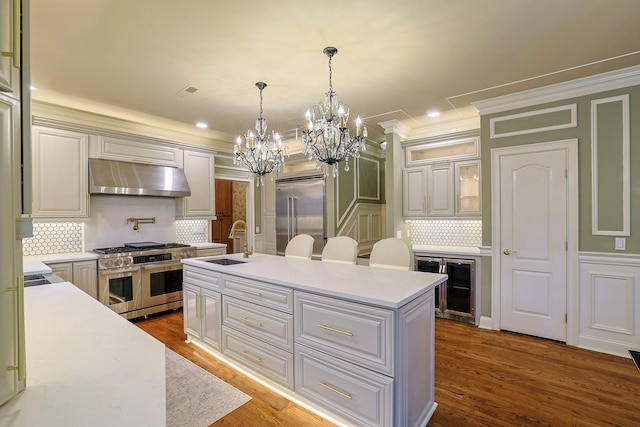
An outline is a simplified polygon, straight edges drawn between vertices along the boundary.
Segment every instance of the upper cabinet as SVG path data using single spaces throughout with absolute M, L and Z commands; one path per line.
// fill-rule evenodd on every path
M 89 135 L 71 131 L 34 126 L 32 140 L 32 158 L 33 194 L 32 217 L 37 218 L 88 218 L 89 214 L 88 185 L 88 151 Z
M 213 218 L 215 215 L 215 193 L 214 170 L 214 154 L 209 152 L 204 152 L 184 150 L 183 165 L 184 163 L 184 171 L 191 190 L 191 197 L 176 198 L 176 214 L 177 218 Z
M 0 0 L 0 47 L 1 51 L 0 60 L 0 92 L 11 93 L 13 97 L 20 98 L 21 35 L 20 26 L 21 14 L 19 1 L 11 0 Z
M 403 216 L 407 218 L 430 218 L 481 217 L 480 192 L 480 142 L 479 137 L 476 132 L 432 138 L 425 140 L 403 143 L 404 162 L 403 175 Z
M 152 164 L 165 166 L 178 167 L 183 167 L 183 150 L 179 148 L 154 142 L 138 141 L 134 140 L 99 135 L 92 139 L 90 150 L 90 157 L 104 159 L 136 163 Z

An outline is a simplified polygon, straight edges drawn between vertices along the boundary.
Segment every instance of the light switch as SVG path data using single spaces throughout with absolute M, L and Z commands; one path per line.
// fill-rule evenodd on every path
M 402 235 L 401 230 L 397 230 L 396 235 L 397 238 L 400 239 L 402 238 Z
M 615 250 L 626 250 L 626 238 L 622 237 L 616 237 L 615 240 Z

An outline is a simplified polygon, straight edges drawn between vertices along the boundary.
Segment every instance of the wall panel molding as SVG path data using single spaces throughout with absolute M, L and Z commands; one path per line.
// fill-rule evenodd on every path
M 592 208 L 592 235 L 621 236 L 630 236 L 630 121 L 629 94 L 618 96 L 591 100 L 591 128 Z M 612 104 L 619 104 L 619 123 L 611 124 L 611 110 L 607 115 L 599 109 Z M 614 221 L 618 226 L 604 223 L 601 212 L 607 211 L 608 219 L 611 215 L 620 214 Z M 610 179 L 606 186 L 607 190 L 605 194 L 599 192 L 601 176 Z M 621 152 L 620 164 L 611 163 L 612 153 Z M 618 170 L 621 174 L 618 188 L 612 180 L 616 175 Z M 614 206 L 610 201 L 613 196 Z M 614 205 L 619 202 L 619 206 Z
M 567 105 L 537 110 L 516 114 L 509 115 L 490 119 L 490 138 L 492 139 L 515 136 L 554 130 L 577 127 L 577 103 Z M 500 132 L 496 129 L 498 124 L 512 121 L 514 122 L 521 119 L 545 115 L 550 116 L 557 114 L 561 119 L 561 112 L 569 112 L 568 120 L 564 122 L 559 122 L 554 125 L 538 127 L 523 127 L 523 129 L 506 132 Z

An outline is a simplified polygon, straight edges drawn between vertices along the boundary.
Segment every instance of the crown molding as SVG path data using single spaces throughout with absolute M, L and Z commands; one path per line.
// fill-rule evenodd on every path
M 640 65 L 626 68 L 570 81 L 528 90 L 480 101 L 471 102 L 473 106 L 483 115 L 498 113 L 511 110 L 588 95 L 600 92 L 638 85 L 640 84 Z

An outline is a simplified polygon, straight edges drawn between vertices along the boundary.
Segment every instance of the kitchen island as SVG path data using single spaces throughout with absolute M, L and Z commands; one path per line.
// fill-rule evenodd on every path
M 239 253 L 220 257 L 183 259 L 185 330 L 188 340 L 208 350 L 215 356 L 268 386 L 277 392 L 338 424 L 346 425 L 425 426 L 438 405 L 434 402 L 434 287 L 446 280 L 446 275 L 297 259 L 261 254 L 245 259 Z
M 26 368 L 27 388 L 22 393 L 0 407 L 0 425 L 10 427 L 56 426 L 76 427 L 87 426 L 164 426 L 166 418 L 165 365 L 165 346 L 68 282 L 25 288 Z

